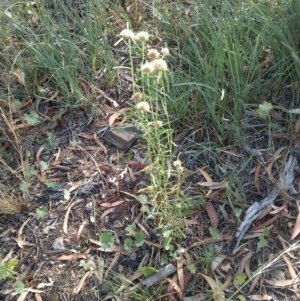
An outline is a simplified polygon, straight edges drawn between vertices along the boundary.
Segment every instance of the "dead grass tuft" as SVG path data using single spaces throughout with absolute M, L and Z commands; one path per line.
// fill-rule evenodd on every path
M 5 192 L 1 192 L 0 190 L 0 214 L 7 214 L 11 215 L 16 214 L 23 212 L 26 208 L 26 206 L 19 196 L 15 196 L 11 193 Z

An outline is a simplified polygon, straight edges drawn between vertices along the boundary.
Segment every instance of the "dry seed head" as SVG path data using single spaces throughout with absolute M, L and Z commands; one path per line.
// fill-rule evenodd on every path
M 141 31 L 139 32 L 135 35 L 135 39 L 143 43 L 144 43 L 148 41 L 150 36 L 148 32 L 145 31 Z
M 151 63 L 153 63 L 155 71 L 166 71 L 168 69 L 166 61 L 163 59 L 156 59 Z
M 162 121 L 158 120 L 157 119 L 154 123 L 154 126 L 157 128 L 161 128 L 163 125 Z
M 149 49 L 147 53 L 147 57 L 151 60 L 153 61 L 154 60 L 159 58 L 160 54 L 156 49 Z
M 169 49 L 170 48 L 164 47 L 166 48 L 162 48 L 161 51 L 161 52 L 163 56 L 164 57 L 168 56 L 170 54 Z
M 133 94 L 132 99 L 138 102 L 142 100 L 143 96 L 144 95 L 140 92 L 137 92 Z
M 150 112 L 150 105 L 146 102 L 139 102 L 136 106 L 136 107 L 139 111 L 143 113 Z
M 130 39 L 134 39 L 134 32 L 132 30 L 128 29 L 123 29 L 120 34 L 120 36 L 124 39 L 128 40 Z
M 141 71 L 144 73 L 148 74 L 153 72 L 154 70 L 155 69 L 153 64 L 148 62 L 147 62 L 141 66 Z
M 174 163 L 173 163 L 175 167 L 177 170 L 182 172 L 183 170 L 182 163 L 178 158 L 175 162 L 174 160 Z

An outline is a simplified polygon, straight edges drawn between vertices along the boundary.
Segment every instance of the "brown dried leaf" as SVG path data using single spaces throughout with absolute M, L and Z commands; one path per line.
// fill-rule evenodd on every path
M 114 211 L 115 211 L 115 208 L 111 208 L 106 210 L 105 210 L 100 217 L 100 221 L 101 221 L 108 215 Z
M 296 281 L 291 279 L 287 280 L 279 280 L 273 279 L 271 280 L 265 279 L 266 283 L 267 283 L 274 286 L 279 287 L 285 287 L 293 285 L 293 284 L 297 282 Z
M 291 262 L 287 257 L 283 255 L 283 257 L 285 261 L 289 271 L 291 277 L 294 281 L 297 277 L 297 275 L 293 267 Z
M 196 184 L 203 187 L 207 187 L 213 189 L 220 189 L 228 187 L 228 183 L 227 181 L 224 181 L 220 182 L 199 182 Z
M 251 277 L 251 274 L 249 274 L 246 272 L 249 272 L 249 265 L 251 258 L 253 254 L 253 252 L 251 251 L 249 252 L 244 256 L 240 262 L 238 269 L 238 270 L 237 274 L 241 274 L 245 271 L 247 275 L 249 277 Z M 245 267 L 248 266 L 247 268 Z
M 19 230 L 18 233 L 17 238 L 14 238 L 14 239 L 17 243 L 20 248 L 22 248 L 27 245 L 27 246 L 31 246 L 33 245 L 29 243 L 22 239 L 22 233 L 25 226 L 29 221 L 32 218 L 28 218 L 22 225 Z
M 251 300 L 260 301 L 268 301 L 273 299 L 274 298 L 266 294 L 262 295 L 251 295 L 249 296 Z
M 257 165 L 255 169 L 254 178 L 254 182 L 257 192 L 260 192 L 260 184 L 259 177 L 261 168 L 261 164 L 257 163 Z
M 114 256 L 106 272 L 105 277 L 106 279 L 108 275 L 108 274 L 114 267 L 117 263 L 120 257 L 121 253 L 122 252 L 116 252 L 114 255 Z
M 112 126 L 117 118 L 123 113 L 120 112 L 116 112 L 114 113 L 110 116 L 108 122 L 110 127 L 111 126 Z
M 17 301 L 22 301 L 26 300 L 26 298 L 29 293 L 30 292 L 26 290 L 26 291 L 21 294 L 17 299 Z
M 35 300 L 38 301 L 43 301 L 42 297 L 40 293 L 35 293 Z
M 295 124 L 294 131 L 294 141 L 295 145 L 296 145 L 300 146 L 300 117 L 298 117 Z
M 271 110 L 270 113 L 271 116 L 275 119 L 279 121 L 286 121 L 286 118 L 282 116 L 283 115 L 276 110 Z
M 99 205 L 102 207 L 107 208 L 111 208 L 116 207 L 124 203 L 126 201 L 122 200 L 121 201 L 117 201 L 112 203 L 103 203 Z
M 298 206 L 298 213 L 295 224 L 293 230 L 292 237 L 291 235 L 291 240 L 293 240 L 300 232 L 300 206 Z
M 25 85 L 25 73 L 20 69 L 16 69 L 15 71 L 11 73 L 13 76 L 11 78 L 18 83 L 22 85 Z
M 213 182 L 212 179 L 208 173 L 203 169 L 199 169 L 199 171 L 205 179 L 206 181 L 210 183 Z M 206 196 L 209 196 L 212 192 L 212 190 L 209 190 L 206 194 Z
M 78 199 L 78 200 L 71 204 L 69 206 L 66 212 L 63 224 L 63 232 L 66 234 L 68 234 L 68 221 L 70 212 L 72 208 L 73 207 L 82 201 L 82 199 Z
M 218 224 L 219 222 L 217 213 L 214 207 L 211 202 L 207 202 L 206 205 L 206 210 L 210 220 L 211 226 L 215 228 L 218 228 Z
M 176 282 L 177 278 L 177 276 L 173 277 L 173 279 L 167 279 L 169 278 L 165 279 L 169 282 L 168 293 L 172 294 L 172 290 L 175 290 L 177 292 L 178 296 L 178 300 L 183 300 L 183 293 L 181 289 Z M 174 300 L 176 300 L 175 298 Z
M 262 274 L 257 274 L 259 275 L 256 275 L 252 281 L 251 285 L 248 292 L 251 293 L 254 289 L 258 283 L 259 279 L 260 281 L 261 275 Z
M 80 78 L 78 79 L 79 81 L 81 86 L 84 91 L 84 94 L 86 98 L 89 98 L 90 94 L 90 87 L 89 83 L 84 79 Z
M 57 258 L 56 260 L 67 261 L 77 261 L 79 259 L 86 259 L 87 257 L 87 255 L 79 253 L 74 253 L 76 254 L 63 255 Z
M 91 270 L 85 273 L 85 274 L 80 281 L 75 291 L 75 294 L 78 294 L 81 290 L 84 283 L 86 279 L 90 277 L 93 273 L 93 270 Z
M 212 278 L 203 274 L 201 274 L 205 279 L 208 283 L 212 290 L 214 290 L 218 288 L 219 286 L 217 282 Z
M 183 269 L 184 261 L 183 254 L 180 254 L 179 258 L 177 260 L 177 274 L 179 285 L 182 293 L 183 291 L 184 293 L 185 287 L 184 273 Z
M 84 221 L 79 227 L 79 229 L 78 229 L 76 237 L 77 241 L 79 241 L 81 236 L 81 234 L 86 224 Z

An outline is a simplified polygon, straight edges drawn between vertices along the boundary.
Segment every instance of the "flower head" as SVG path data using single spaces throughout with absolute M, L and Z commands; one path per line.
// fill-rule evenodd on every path
M 128 29 L 123 29 L 119 35 L 124 39 L 128 40 L 133 39 L 134 39 L 134 32 L 132 30 Z
M 156 59 L 151 63 L 153 63 L 155 71 L 166 71 L 168 69 L 166 61 L 163 59 Z
M 149 49 L 147 53 L 147 57 L 151 60 L 154 61 L 152 60 L 158 59 L 160 54 L 159 53 L 156 49 Z
M 182 162 L 178 159 L 175 161 L 173 162 L 175 163 L 173 163 L 176 169 L 181 172 L 184 170 L 182 166 Z
M 158 120 L 157 119 L 154 123 L 154 126 L 157 128 L 161 128 L 163 125 L 162 121 Z
M 143 96 L 144 95 L 140 92 L 137 92 L 133 94 L 132 99 L 138 102 L 142 100 Z
M 142 101 L 143 102 L 139 102 L 136 106 L 136 107 L 139 111 L 143 113 L 150 112 L 150 107 L 149 103 Z
M 135 39 L 143 43 L 144 43 L 148 41 L 150 36 L 148 32 L 145 31 L 141 31 L 139 32 L 135 35 Z
M 142 72 L 147 74 L 152 73 L 155 69 L 155 68 L 153 64 L 149 62 L 147 62 L 141 66 L 141 70 Z
M 166 48 L 162 48 L 161 51 L 161 52 L 163 56 L 164 57 L 168 56 L 170 53 L 169 48 L 165 47 Z

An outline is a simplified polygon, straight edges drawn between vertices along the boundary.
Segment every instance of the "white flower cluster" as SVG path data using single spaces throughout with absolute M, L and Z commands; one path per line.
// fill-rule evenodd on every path
M 169 55 L 169 49 L 167 48 L 161 48 L 161 53 L 157 50 L 152 48 L 150 49 L 149 49 L 147 53 L 147 58 L 149 59 L 149 63 L 147 60 L 141 67 L 141 71 L 144 73 L 149 74 L 155 71 L 167 71 L 168 69 L 167 63 L 163 58 L 168 55 Z M 162 58 L 159 57 L 162 55 Z
M 135 40 L 139 41 L 143 43 L 146 43 L 148 41 L 150 36 L 148 32 L 145 31 L 141 31 L 135 34 L 132 30 L 128 29 L 123 29 L 119 35 L 125 40 Z
M 155 49 L 149 49 L 147 53 L 147 57 L 149 60 L 144 63 L 141 67 L 142 74 L 143 73 L 148 74 L 152 73 L 156 71 L 160 72 L 163 71 L 167 71 L 168 69 L 167 63 L 164 59 L 164 57 L 168 56 L 170 53 L 168 48 L 165 47 L 161 49 L 161 52 Z M 141 31 L 135 34 L 132 30 L 128 29 L 123 29 L 119 35 L 120 35 L 122 39 L 127 40 L 133 40 L 138 41 L 144 44 L 148 41 L 150 36 L 148 32 L 144 31 Z M 159 57 L 161 56 L 162 58 Z

